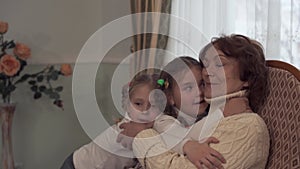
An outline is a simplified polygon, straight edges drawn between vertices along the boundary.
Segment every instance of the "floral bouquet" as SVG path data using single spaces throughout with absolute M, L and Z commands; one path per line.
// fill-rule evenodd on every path
M 19 83 L 28 82 L 28 83 L 33 94 L 34 99 L 38 99 L 45 95 L 46 95 L 53 100 L 53 104 L 63 109 L 63 103 L 60 97 L 60 94 L 63 90 L 63 86 L 54 86 L 52 81 L 56 81 L 60 76 L 68 76 L 72 74 L 72 67 L 68 64 L 62 64 L 60 69 L 56 69 L 53 65 L 49 65 L 40 71 L 35 73 L 29 74 L 21 74 L 21 73 L 27 65 L 26 60 L 31 56 L 31 51 L 29 47 L 22 43 L 11 40 L 5 40 L 4 35 L 8 29 L 8 23 L 6 22 L 0 21 L 0 85 L 0 92 L 2 99 L 4 103 L 11 103 L 11 95 L 15 90 Z

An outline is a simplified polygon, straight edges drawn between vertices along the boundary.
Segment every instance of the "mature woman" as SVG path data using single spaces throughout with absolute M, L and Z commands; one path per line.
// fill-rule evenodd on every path
M 206 45 L 200 53 L 200 59 L 204 67 L 202 73 L 205 83 L 204 93 L 207 101 L 211 103 L 211 107 L 222 110 L 223 114 L 219 118 L 214 125 L 215 126 L 207 129 L 212 131 L 211 135 L 219 140 L 218 144 L 199 143 L 197 138 L 193 138 L 184 145 L 183 150 L 187 156 L 181 156 L 171 151 L 167 151 L 166 147 L 162 141 L 157 139 L 151 141 L 145 138 L 149 138 L 159 135 L 154 129 L 147 129 L 138 131 L 133 142 L 133 151 L 139 158 L 140 162 L 144 168 L 162 169 L 171 168 L 203 168 L 202 164 L 209 168 L 222 168 L 257 169 L 264 168 L 266 164 L 269 150 L 269 136 L 267 128 L 264 122 L 256 113 L 264 103 L 265 96 L 267 91 L 267 69 L 265 65 L 265 59 L 262 48 L 259 43 L 244 36 L 240 35 L 232 35 L 214 38 L 210 44 Z M 220 160 L 210 151 L 208 151 L 211 147 L 221 153 L 226 158 L 226 163 L 221 166 Z M 132 123 L 123 126 L 124 133 L 135 128 Z M 201 133 L 203 128 L 199 131 L 196 123 L 190 132 L 197 132 Z M 209 116 L 205 120 L 209 122 Z M 209 115 L 212 113 L 215 111 L 210 111 Z

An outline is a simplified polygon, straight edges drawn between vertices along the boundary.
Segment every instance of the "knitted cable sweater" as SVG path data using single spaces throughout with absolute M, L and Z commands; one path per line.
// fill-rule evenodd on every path
M 269 148 L 269 135 L 266 124 L 264 122 L 261 117 L 254 113 L 243 113 L 224 118 L 220 122 L 213 133 L 212 136 L 217 138 L 221 143 L 215 144 L 211 144 L 211 147 L 221 153 L 226 159 L 227 163 L 222 166 L 227 169 L 261 169 L 265 168 L 268 156 Z M 184 155 L 180 155 L 174 151 L 170 151 L 169 152 L 161 138 L 156 136 L 160 135 L 154 129 L 148 129 L 139 133 L 134 140 L 133 147 L 134 154 L 139 157 L 139 161 L 145 169 L 187 169 L 196 168 Z

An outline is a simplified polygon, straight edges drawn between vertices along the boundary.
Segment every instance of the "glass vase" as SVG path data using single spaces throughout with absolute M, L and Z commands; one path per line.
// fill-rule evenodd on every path
M 1 105 L 0 103 L 0 118 L 2 130 L 2 169 L 14 169 L 14 158 L 13 154 L 12 137 L 12 125 L 14 113 L 15 111 L 16 105 L 15 103 L 9 104 L 2 103 Z

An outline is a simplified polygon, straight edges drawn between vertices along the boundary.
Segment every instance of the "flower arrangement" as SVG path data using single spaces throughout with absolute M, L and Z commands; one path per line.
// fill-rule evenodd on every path
M 56 66 L 50 65 L 46 66 L 45 68 L 38 72 L 30 74 L 21 74 L 21 73 L 27 65 L 27 60 L 31 55 L 31 51 L 29 47 L 22 43 L 18 42 L 14 42 L 14 40 L 9 41 L 4 39 L 4 35 L 8 30 L 8 23 L 6 22 L 0 21 L 0 85 L 0 94 L 4 103 L 11 103 L 11 95 L 15 90 L 18 84 L 27 81 L 33 94 L 34 99 L 38 99 L 45 95 L 46 95 L 53 100 L 53 104 L 63 109 L 63 103 L 60 97 L 60 94 L 63 90 L 63 86 L 54 86 L 52 81 L 56 81 L 60 76 L 68 76 L 72 74 L 72 67 L 68 64 L 62 64 L 59 70 L 54 67 Z

